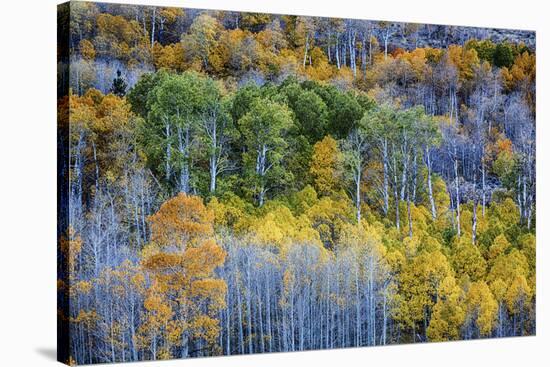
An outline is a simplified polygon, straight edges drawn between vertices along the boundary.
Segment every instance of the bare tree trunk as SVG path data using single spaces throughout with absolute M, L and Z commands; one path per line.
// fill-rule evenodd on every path
M 330 63 L 332 62 L 331 49 L 330 45 L 331 43 L 331 33 L 329 30 L 327 38 L 327 50 L 328 62 Z
M 399 206 L 398 185 L 397 172 L 397 167 L 395 155 L 393 159 L 394 183 L 394 198 L 395 202 L 396 218 L 396 227 L 399 231 L 400 227 L 400 223 Z
M 437 214 L 434 197 L 433 196 L 433 188 L 431 176 L 432 176 L 432 167 L 430 153 L 428 148 L 426 145 L 425 149 L 426 161 L 427 171 L 428 169 L 427 177 L 427 181 L 428 191 L 430 203 L 432 218 L 432 219 L 436 219 Z
M 486 179 L 485 164 L 483 158 L 482 159 L 481 165 L 482 181 L 482 217 L 486 216 L 485 215 L 486 201 Z
M 372 65 L 372 35 L 370 31 L 369 33 L 369 65 L 373 66 Z
M 361 175 L 361 167 L 357 167 L 356 175 L 355 180 L 355 193 L 356 215 L 357 223 L 359 224 L 361 220 L 361 199 L 360 195 Z
M 367 69 L 367 60 L 366 41 L 365 37 L 364 35 L 362 41 L 361 60 L 361 64 L 363 71 L 363 78 L 366 79 Z
M 167 183 L 170 179 L 171 173 L 171 137 L 170 125 L 168 119 L 165 119 L 165 133 L 167 141 L 166 148 L 165 176 Z
M 183 132 L 179 125 L 177 129 L 178 137 L 178 149 L 183 158 L 182 161 L 182 165 L 180 173 L 180 177 L 179 188 L 181 192 L 185 193 L 189 193 L 189 171 L 188 154 L 189 146 L 188 148 L 189 140 L 189 129 L 187 126 L 185 136 L 183 136 Z
M 458 165 L 458 161 L 456 145 L 455 144 L 454 151 L 454 168 L 455 178 L 456 200 L 456 210 L 457 228 L 457 232 L 459 238 L 461 234 L 460 217 L 460 201 L 459 186 Z
M 216 123 L 215 119 L 212 123 L 211 135 L 212 143 L 212 150 L 210 158 L 210 193 L 214 193 L 216 189 L 216 184 L 218 169 L 218 163 L 217 154 L 218 154 L 217 150 L 219 149 L 218 144 L 218 140 Z
M 383 187 L 383 197 L 384 203 L 383 210 L 385 215 L 387 216 L 389 211 L 389 191 L 388 187 L 389 183 L 388 172 L 388 144 L 387 139 L 384 139 L 383 144 Z
M 152 19 L 152 23 L 151 40 L 151 47 L 155 46 L 154 45 L 155 28 L 156 20 L 156 7 L 153 7 Z
M 339 37 L 337 33 L 336 38 L 336 47 L 335 45 L 336 54 L 337 68 L 339 69 L 341 68 L 339 52 Z
M 408 186 L 407 191 L 407 205 L 409 232 L 409 237 L 412 238 L 413 234 L 413 227 L 411 211 L 410 194 L 410 189 Z
M 476 182 L 476 174 L 474 170 L 474 176 L 473 180 L 474 188 L 473 209 L 472 228 L 472 244 L 474 244 L 474 246 L 476 242 L 477 228 L 477 203 Z
M 258 202 L 260 207 L 263 206 L 265 197 L 266 190 L 264 180 L 267 171 L 266 167 L 267 163 L 267 153 L 268 149 L 266 145 L 262 144 L 261 148 L 258 152 L 257 160 L 256 165 L 256 172 L 260 177 L 261 182 L 258 195 Z
M 306 35 L 306 39 L 304 47 L 303 67 L 305 68 L 306 64 L 308 50 L 309 44 L 309 31 Z

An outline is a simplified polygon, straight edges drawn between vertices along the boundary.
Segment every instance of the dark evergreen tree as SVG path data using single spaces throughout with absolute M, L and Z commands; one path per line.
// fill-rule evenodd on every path
M 127 83 L 126 82 L 122 76 L 121 70 L 117 70 L 117 77 L 113 79 L 113 83 L 110 91 L 114 94 L 120 97 L 121 97 L 125 96 L 127 87 Z

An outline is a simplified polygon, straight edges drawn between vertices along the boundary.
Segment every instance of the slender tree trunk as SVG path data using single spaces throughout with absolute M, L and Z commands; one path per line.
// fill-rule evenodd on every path
M 435 221 L 437 214 L 433 192 L 432 177 L 431 179 L 432 173 L 432 167 L 430 154 L 429 149 L 426 145 L 425 149 L 426 161 L 427 171 L 428 169 L 427 176 L 427 182 L 429 198 L 432 217 L 433 221 L 434 219 Z
M 355 168 L 357 169 L 356 170 L 355 186 L 356 215 L 357 223 L 359 224 L 361 220 L 361 195 L 360 191 L 361 179 L 361 166 Z
M 400 226 L 399 203 L 400 202 L 398 194 L 398 186 L 397 171 L 397 167 L 395 155 L 394 155 L 393 159 L 394 183 L 394 198 L 395 202 L 396 218 L 396 227 L 399 232 Z
M 408 217 L 409 233 L 409 237 L 412 238 L 413 234 L 413 227 L 411 211 L 410 194 L 410 188 L 407 188 L 407 211 Z
M 457 228 L 457 232 L 459 238 L 461 235 L 460 212 L 460 203 L 459 184 L 458 167 L 458 163 L 457 150 L 455 145 L 454 150 L 454 167 L 455 179 L 456 201 L 456 210 Z
M 387 139 L 384 139 L 383 144 L 383 197 L 384 203 L 383 210 L 385 215 L 387 216 L 389 211 L 389 190 L 388 185 L 389 187 L 388 166 L 388 144 Z
M 189 132 L 189 127 L 186 128 L 185 137 L 181 127 L 178 126 L 177 130 L 178 138 L 178 149 L 182 158 L 179 187 L 180 191 L 184 193 L 189 193 L 189 169 L 188 156 Z
M 486 175 L 484 159 L 483 158 L 481 164 L 482 184 L 482 217 L 486 216 L 485 215 L 486 201 Z
M 477 203 L 476 182 L 476 176 L 474 172 L 474 191 L 473 208 L 472 229 L 472 244 L 474 244 L 474 246 L 476 242 L 477 228 Z
M 309 44 L 309 31 L 306 35 L 306 38 L 304 48 L 303 66 L 305 69 L 307 57 Z
M 336 34 L 336 43 L 335 48 L 336 54 L 337 68 L 339 69 L 341 68 L 339 52 L 339 36 L 340 35 Z
M 154 41 L 155 33 L 156 15 L 156 7 L 153 7 L 153 10 L 151 24 L 152 31 L 151 29 L 151 47 L 155 46 L 154 45 L 155 39 Z
M 214 193 L 216 189 L 216 182 L 218 170 L 218 159 L 217 161 L 218 154 L 217 149 L 219 149 L 218 145 L 217 136 L 216 122 L 213 120 L 213 126 L 211 136 L 212 134 L 212 150 L 210 158 L 210 193 Z
M 171 175 L 171 128 L 168 119 L 165 119 L 165 133 L 167 141 L 166 147 L 166 151 L 165 172 L 165 178 L 167 182 L 169 182 Z

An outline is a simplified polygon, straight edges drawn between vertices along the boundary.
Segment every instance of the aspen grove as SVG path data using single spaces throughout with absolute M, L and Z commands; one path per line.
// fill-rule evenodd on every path
M 535 50 L 530 33 L 474 28 L 128 5 L 75 2 L 60 7 L 59 19 L 69 19 L 68 40 L 59 43 L 59 144 L 67 147 L 60 160 L 59 176 L 68 178 L 66 193 L 61 193 L 69 224 L 59 223 L 59 322 L 68 327 L 69 363 L 82 364 L 321 349 L 529 335 L 536 334 L 536 293 Z

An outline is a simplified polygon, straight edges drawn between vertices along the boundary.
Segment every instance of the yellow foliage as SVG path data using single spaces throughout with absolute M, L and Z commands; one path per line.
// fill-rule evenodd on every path
M 482 336 L 489 336 L 493 329 L 497 315 L 498 305 L 493 296 L 489 288 L 485 282 L 480 281 L 472 284 L 467 294 L 466 301 L 467 308 L 470 314 L 475 315 L 475 321 Z
M 320 244 L 319 234 L 312 227 L 310 220 L 306 215 L 294 216 L 288 207 L 281 205 L 277 205 L 264 215 L 252 220 L 251 226 L 249 228 L 251 240 L 259 244 L 268 245 L 275 245 L 283 247 L 291 243 L 305 243 Z
M 451 260 L 458 277 L 459 278 L 466 276 L 472 281 L 476 281 L 484 278 L 486 271 L 486 262 L 476 245 L 472 244 L 470 239 L 464 236 L 454 242 Z
M 526 278 L 522 275 L 517 275 L 513 280 L 506 294 L 505 298 L 507 306 L 511 313 L 517 313 L 521 312 L 523 307 L 525 307 L 526 303 L 530 301 L 531 295 L 531 289 L 528 284 Z
M 439 341 L 456 340 L 460 339 L 460 330 L 466 316 L 466 312 L 463 302 L 463 295 L 453 276 L 447 276 L 441 283 L 438 292 L 438 300 L 433 309 L 432 317 L 427 332 L 428 338 L 433 341 Z
M 351 204 L 347 198 L 333 197 L 323 197 L 314 205 L 307 210 L 306 215 L 312 226 L 319 234 L 320 239 L 326 248 L 334 248 L 336 245 L 342 233 L 344 224 L 352 222 L 354 217 Z
M 518 250 L 514 248 L 508 254 L 504 254 L 497 257 L 486 279 L 491 282 L 495 280 L 500 279 L 506 282 L 509 282 L 519 276 L 527 277 L 528 271 L 528 262 L 525 256 Z
M 418 322 L 424 319 L 426 309 L 432 308 L 435 303 L 436 295 L 442 281 L 453 273 L 446 257 L 439 251 L 428 252 L 424 251 L 419 254 L 407 262 L 400 275 L 400 286 L 399 293 L 403 298 L 396 318 L 405 325 L 412 328 Z
M 503 234 L 499 234 L 494 240 L 492 244 L 489 248 L 488 254 L 487 254 L 490 265 L 493 265 L 495 260 L 499 257 L 503 255 L 510 249 L 511 245 Z
M 343 156 L 335 139 L 328 135 L 314 145 L 313 150 L 310 167 L 310 173 L 313 177 L 315 189 L 322 195 L 329 195 L 340 188 L 342 174 L 341 169 L 343 161 Z
M 96 53 L 95 49 L 93 45 L 89 40 L 84 39 L 82 40 L 81 40 L 79 45 L 80 53 L 85 60 L 94 60 L 96 55 Z
M 468 80 L 472 78 L 474 74 L 474 68 L 479 65 L 480 61 L 477 54 L 476 50 L 472 48 L 472 49 L 463 48 L 462 46 L 454 45 L 450 45 L 448 49 L 448 56 L 451 63 L 457 68 L 459 72 L 459 76 L 461 81 Z

